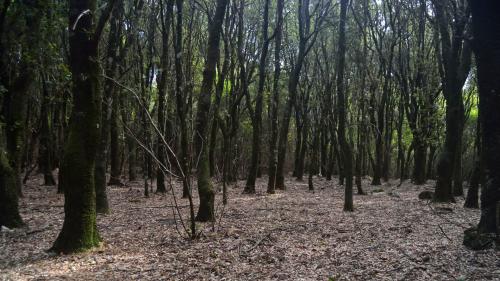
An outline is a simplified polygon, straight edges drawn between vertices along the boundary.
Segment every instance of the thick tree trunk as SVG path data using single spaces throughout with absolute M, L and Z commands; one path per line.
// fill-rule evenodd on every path
M 101 240 L 96 225 L 96 211 L 94 177 L 95 159 L 100 137 L 101 95 L 99 88 L 98 42 L 103 26 L 99 25 L 95 33 L 89 35 L 89 31 L 94 31 L 94 14 L 90 12 L 81 17 L 82 11 L 95 11 L 97 8 L 95 0 L 70 0 L 69 15 L 70 68 L 72 73 L 73 109 L 69 131 L 69 137 L 66 143 L 61 169 L 65 198 L 65 216 L 63 226 L 51 250 L 57 253 L 69 253 L 81 251 L 97 246 Z M 115 2 L 111 1 L 101 17 L 105 19 L 109 14 Z
M 480 100 L 479 104 L 481 128 L 481 145 L 484 164 L 484 176 L 485 178 L 481 196 L 481 217 L 478 228 L 481 233 L 496 233 L 497 237 L 500 233 L 500 113 L 500 79 L 498 79 L 500 72 L 500 21 L 497 20 L 500 13 L 500 4 L 483 1 L 469 1 L 472 9 L 474 42 L 474 49 L 478 72 L 478 80 Z

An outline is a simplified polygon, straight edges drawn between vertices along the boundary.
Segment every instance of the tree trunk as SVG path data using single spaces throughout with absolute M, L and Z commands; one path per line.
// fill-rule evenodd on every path
M 464 119 L 464 108 L 462 94 L 462 88 L 469 73 L 471 62 L 470 63 L 471 51 L 468 41 L 464 41 L 464 31 L 469 18 L 467 12 L 459 18 L 450 19 L 449 14 L 443 2 L 435 0 L 433 2 L 436 15 L 436 25 L 440 35 L 440 49 L 437 50 L 442 58 L 441 66 L 441 78 L 443 86 L 443 92 L 446 102 L 446 133 L 444 147 L 437 164 L 437 180 L 434 201 L 439 202 L 454 202 L 452 181 L 454 175 L 462 175 L 455 172 L 457 163 L 461 156 L 460 146 Z M 450 29 L 450 24 L 454 27 Z M 461 9 L 464 7 L 457 7 Z
M 121 174 L 120 167 L 120 157 L 119 126 L 118 118 L 119 104 L 119 91 L 114 91 L 112 101 L 110 123 L 110 178 L 107 185 L 111 185 L 124 186 L 120 178 Z
M 270 115 L 271 125 L 269 153 L 269 166 L 268 177 L 269 175 L 267 193 L 271 194 L 275 194 L 276 185 L 278 154 L 277 148 L 278 134 L 278 110 L 280 86 L 281 62 L 281 49 L 283 30 L 283 18 L 284 0 L 277 0 L 276 13 L 275 47 L 274 58 L 274 71 L 273 90 L 270 105 Z
M 70 0 L 69 17 L 70 68 L 72 75 L 73 108 L 69 131 L 69 137 L 66 143 L 61 169 L 62 177 L 62 184 L 64 185 L 65 205 L 64 209 L 65 215 L 63 226 L 51 250 L 57 253 L 69 253 L 87 250 L 99 245 L 100 239 L 96 224 L 96 211 L 94 178 L 95 160 L 100 137 L 101 93 L 99 87 L 98 42 L 103 26 L 99 25 L 96 29 L 94 22 L 94 13 L 88 13 L 81 17 L 82 10 L 96 11 L 96 0 Z M 112 8 L 115 1 L 111 1 L 101 16 L 100 23 L 104 23 Z M 89 31 L 94 31 L 94 33 L 89 36 Z
M 459 128 L 460 132 L 459 133 L 459 138 L 455 141 L 457 141 L 456 146 L 456 152 L 454 164 L 453 177 L 453 195 L 456 196 L 463 196 L 464 194 L 463 188 L 462 169 L 462 143 L 463 127 Z
M 414 184 L 419 185 L 425 184 L 426 180 L 426 161 L 427 147 L 418 139 L 419 138 L 414 136 L 414 141 L 413 139 L 414 147 L 414 159 L 413 176 L 412 176 Z
M 263 103 L 263 97 L 266 75 L 266 63 L 270 41 L 268 37 L 269 13 L 269 0 L 265 0 L 264 5 L 262 29 L 262 47 L 259 64 L 259 76 L 257 94 L 255 104 L 254 115 L 252 119 L 253 128 L 252 137 L 252 152 L 250 168 L 244 192 L 247 193 L 255 193 L 255 183 L 259 168 L 260 158 L 261 134 Z
M 171 26 L 171 21 L 173 10 L 173 0 L 168 0 L 166 3 L 166 10 L 161 9 L 161 20 L 162 26 L 161 31 L 162 37 L 162 41 L 161 68 L 161 72 L 158 76 L 158 110 L 157 114 L 158 120 L 158 128 L 159 130 L 157 138 L 157 158 L 161 166 L 166 166 L 166 150 L 164 142 L 166 139 L 166 120 L 165 116 L 166 112 L 166 97 L 167 79 L 169 75 L 169 42 Z M 166 193 L 165 176 L 163 168 L 159 168 L 157 172 L 157 187 L 156 192 L 161 193 Z
M 113 103 L 118 102 L 114 93 L 116 91 L 115 82 L 107 78 L 104 83 L 104 94 L 102 102 L 101 129 L 100 140 L 95 165 L 95 175 L 96 209 L 97 213 L 109 213 L 109 207 L 106 190 L 106 177 L 109 139 L 111 126 L 111 107 Z M 118 46 L 120 38 L 121 28 L 120 29 L 121 11 L 121 5 L 119 4 L 119 8 L 114 9 L 113 13 L 113 17 L 110 22 L 110 30 L 108 38 L 108 44 L 106 52 L 106 56 L 109 58 L 106 63 L 106 76 L 113 78 L 115 79 L 118 65 L 117 56 L 118 58 Z
M 209 28 L 207 54 L 203 75 L 196 119 L 195 130 L 195 145 L 198 161 L 197 173 L 198 189 L 200 200 L 200 204 L 196 218 L 197 221 L 212 221 L 215 219 L 214 208 L 214 199 L 215 195 L 210 177 L 210 173 L 207 144 L 208 136 L 207 128 L 209 123 L 209 116 L 211 104 L 211 99 L 213 88 L 213 83 L 216 73 L 215 69 L 219 54 L 220 34 L 223 21 L 228 0 L 217 0 L 216 10 Z
M 52 136 L 49 117 L 50 117 L 49 111 L 50 105 L 50 98 L 49 89 L 47 89 L 47 83 L 45 75 L 42 71 L 41 73 L 42 85 L 42 95 L 43 93 L 40 115 L 41 120 L 40 137 L 40 156 L 39 167 L 44 177 L 44 185 L 48 186 L 52 186 L 56 185 L 54 177 L 52 173 L 53 161 L 52 163 L 53 147 L 51 144 Z
M 10 166 L 10 165 L 7 159 L 5 151 L 3 147 L 3 141 L 0 141 L 0 226 L 5 226 L 9 228 L 13 228 L 18 227 L 23 225 L 23 222 L 19 213 L 18 201 L 18 197 L 15 183 L 16 181 L 14 170 Z M 0 131 L 4 129 L 0 127 Z
M 347 107 L 346 86 L 344 80 L 345 64 L 346 42 L 345 30 L 347 9 L 349 0 L 340 0 L 340 16 L 339 27 L 338 50 L 337 81 L 338 107 L 339 120 L 338 127 L 338 134 L 341 150 L 346 184 L 345 185 L 344 211 L 348 211 L 352 212 L 354 210 L 353 203 L 353 188 L 352 153 L 350 145 L 347 140 L 346 135 L 347 112 L 346 111 Z
M 478 80 L 480 101 L 479 105 L 481 128 L 481 145 L 483 158 L 485 183 L 482 190 L 481 199 L 481 217 L 478 228 L 481 233 L 496 233 L 497 237 L 500 233 L 500 120 L 500 81 L 498 78 L 500 74 L 500 55 L 499 51 L 500 43 L 500 21 L 497 20 L 500 13 L 500 6 L 496 3 L 481 1 L 469 1 L 472 9 L 474 44 L 474 49 L 478 72 Z
M 479 187 L 481 175 L 481 169 L 480 160 L 479 159 L 474 162 L 474 167 L 472 173 L 466 198 L 464 205 L 464 208 L 471 208 L 478 209 L 479 207 Z

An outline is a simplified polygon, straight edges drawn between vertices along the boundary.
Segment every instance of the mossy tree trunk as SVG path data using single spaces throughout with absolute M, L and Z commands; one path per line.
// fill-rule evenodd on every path
M 53 245 L 51 250 L 57 253 L 69 253 L 83 251 L 98 246 L 101 240 L 96 225 L 96 206 L 95 197 L 94 174 L 96 155 L 100 137 L 101 93 L 99 86 L 98 43 L 102 30 L 114 4 L 113 0 L 108 3 L 98 23 L 94 22 L 94 17 L 97 6 L 95 0 L 70 0 L 69 7 L 69 26 L 70 68 L 72 75 L 73 110 L 70 123 L 68 139 L 65 146 L 61 169 L 61 177 L 65 198 L 64 212 L 65 216 L 62 229 Z
M 16 181 L 14 170 L 10 166 L 8 159 L 7 161 L 6 152 L 3 146 L 3 141 L 0 140 L 0 226 L 2 225 L 11 228 L 22 226 L 23 222 L 19 213 L 18 201 L 18 197 L 15 183 Z M 0 127 L 0 131 L 4 129 Z
M 217 0 L 216 10 L 209 28 L 207 53 L 198 103 L 194 136 L 195 140 L 195 147 L 198 161 L 197 172 L 198 190 L 200 199 L 200 203 L 197 215 L 195 220 L 205 222 L 215 220 L 214 211 L 214 201 L 215 193 L 211 182 L 208 152 L 208 133 L 207 128 L 209 124 L 212 90 L 213 92 L 213 84 L 216 72 L 216 66 L 219 55 L 220 35 L 228 0 Z

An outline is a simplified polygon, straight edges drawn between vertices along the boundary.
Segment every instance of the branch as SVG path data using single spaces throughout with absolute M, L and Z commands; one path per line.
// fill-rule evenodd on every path
M 99 19 L 95 32 L 93 36 L 93 40 L 94 42 L 98 42 L 99 41 L 106 23 L 110 17 L 112 11 L 114 7 L 117 0 L 109 0 L 106 6 L 106 8 L 102 13 Z

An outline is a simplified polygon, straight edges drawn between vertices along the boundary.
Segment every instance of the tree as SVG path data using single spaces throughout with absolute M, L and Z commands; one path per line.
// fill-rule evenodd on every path
M 65 203 L 64 207 L 65 217 L 62 229 L 53 245 L 51 250 L 57 253 L 69 253 L 83 251 L 98 246 L 101 240 L 96 225 L 96 211 L 94 177 L 95 162 L 100 133 L 101 99 L 101 92 L 99 88 L 99 51 L 98 44 L 104 27 L 112 11 L 115 1 L 108 2 L 97 23 L 94 22 L 97 6 L 95 0 L 70 0 L 69 7 L 69 26 L 70 68 L 72 76 L 73 109 L 70 124 L 68 140 L 65 145 L 64 154 L 61 169 L 61 183 L 64 187 Z
M 317 38 L 318 33 L 323 27 L 323 23 L 325 18 L 329 13 L 331 1 L 319 1 L 310 6 L 310 0 L 298 0 L 298 10 L 297 8 L 299 35 L 298 52 L 294 62 L 292 71 L 288 81 L 288 99 L 284 109 L 278 141 L 278 159 L 276 171 L 276 188 L 285 190 L 284 175 L 284 168 L 286 157 L 286 150 L 288 142 L 288 136 L 292 109 L 296 102 L 297 94 L 297 89 L 299 82 L 301 72 L 305 59 L 312 48 Z M 313 5 L 313 15 L 315 15 L 313 26 L 313 30 L 311 30 L 311 22 L 313 18 L 310 11 Z
M 195 131 L 195 144 L 196 156 L 198 160 L 197 167 L 197 172 L 198 190 L 200 198 L 200 204 L 196 218 L 196 220 L 204 222 L 215 220 L 214 211 L 214 192 L 210 177 L 210 173 L 207 144 L 208 136 L 207 128 L 209 123 L 209 118 L 214 79 L 216 73 L 215 68 L 219 56 L 220 34 L 228 0 L 217 0 L 215 12 L 210 22 L 207 47 L 206 58 L 198 103 L 198 107 L 196 116 Z
M 278 134 L 278 114 L 279 100 L 280 86 L 281 64 L 281 48 L 283 33 L 283 18 L 284 0 L 277 0 L 276 13 L 275 41 L 274 58 L 274 72 L 272 96 L 269 103 L 270 119 L 270 126 L 269 155 L 268 182 L 267 193 L 271 194 L 275 193 L 276 186 L 278 154 L 277 148 Z
M 261 132 L 263 103 L 263 96 L 266 77 L 267 56 L 271 39 L 268 34 L 269 18 L 269 0 L 265 0 L 264 4 L 262 26 L 262 35 L 261 42 L 262 46 L 259 63 L 258 74 L 258 86 L 255 101 L 255 107 L 251 115 L 253 128 L 252 137 L 252 155 L 250 167 L 244 192 L 247 193 L 255 193 L 255 183 L 257 176 L 259 167 L 260 157 Z
M 169 51 L 171 24 L 173 13 L 174 0 L 167 0 L 165 9 L 160 1 L 161 10 L 161 14 L 160 12 L 162 27 L 161 31 L 162 37 L 162 51 L 160 59 L 160 74 L 158 77 L 158 124 L 159 129 L 157 157 L 161 165 L 166 165 L 166 160 L 165 158 L 166 152 L 165 146 L 162 141 L 165 135 L 166 131 L 165 125 L 166 121 L 165 112 L 166 114 L 166 97 L 167 79 L 169 75 Z M 162 193 L 166 193 L 165 180 L 165 176 L 163 171 L 160 168 L 157 173 L 157 192 Z
M 23 149 L 25 145 L 25 127 L 27 115 L 28 102 L 34 81 L 36 77 L 39 56 L 40 28 L 44 9 L 48 7 L 46 1 L 24 1 L 20 2 L 4 1 L 3 6 L 0 10 L 0 135 L 0 188 L 0 224 L 10 227 L 17 227 L 23 224 L 18 212 L 18 196 L 22 194 L 22 183 L 20 177 L 23 159 Z M 8 30 L 5 29 L 7 22 L 12 22 Z
M 500 4 L 486 1 L 469 1 L 471 7 L 473 26 L 473 33 L 474 37 L 473 46 L 476 60 L 480 102 L 479 102 L 481 134 L 481 146 L 484 164 L 484 184 L 481 196 L 481 217 L 478 226 L 479 233 L 493 233 L 500 236 L 500 225 L 499 223 L 500 213 L 500 112 L 498 109 L 500 106 L 500 81 L 498 77 L 500 74 L 500 54 L 497 47 L 500 46 L 500 21 L 498 21 L 498 15 L 500 12 Z
M 470 16 L 465 1 L 450 0 L 444 1 L 433 0 L 436 16 L 436 29 L 440 36 L 439 37 L 440 42 L 437 46 L 440 58 L 440 62 L 439 69 L 442 82 L 443 94 L 446 101 L 446 135 L 443 150 L 439 158 L 437 165 L 437 179 L 434 200 L 438 202 L 455 202 L 453 195 L 463 195 L 461 169 L 462 164 L 461 159 L 462 137 L 464 118 L 464 108 L 462 94 L 462 88 L 468 76 L 471 64 L 471 49 L 467 40 L 464 40 L 467 30 L 467 26 Z M 459 10 L 451 16 L 451 6 L 455 6 Z
M 353 157 L 351 148 L 346 136 L 347 111 L 348 105 L 347 106 L 346 88 L 344 80 L 345 66 L 346 40 L 345 29 L 347 14 L 347 7 L 349 3 L 349 0 L 340 0 L 340 20 L 339 25 L 338 46 L 337 53 L 338 51 L 337 74 L 337 78 L 336 83 L 337 83 L 338 109 L 339 122 L 338 123 L 338 135 L 344 166 L 344 171 L 346 184 L 345 185 L 345 192 L 344 211 L 353 211 Z

